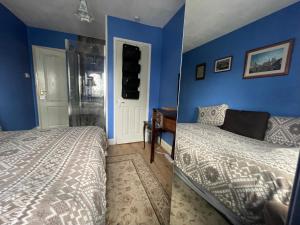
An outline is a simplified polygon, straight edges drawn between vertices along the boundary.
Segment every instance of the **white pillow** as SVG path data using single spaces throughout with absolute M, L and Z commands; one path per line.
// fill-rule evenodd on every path
M 220 126 L 223 125 L 225 117 L 226 111 L 229 107 L 227 104 L 224 104 L 220 105 L 205 107 L 198 107 L 198 118 L 197 122 L 204 124 L 216 126 Z
M 300 117 L 286 117 L 274 116 L 269 119 L 268 128 L 266 132 L 265 139 L 265 141 L 267 141 L 271 143 L 283 145 L 291 147 L 300 147 Z

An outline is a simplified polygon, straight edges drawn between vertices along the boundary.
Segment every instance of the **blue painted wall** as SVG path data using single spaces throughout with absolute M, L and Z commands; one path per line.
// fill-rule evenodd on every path
M 113 38 L 116 37 L 137 41 L 149 43 L 152 45 L 151 54 L 151 68 L 150 91 L 149 114 L 149 118 L 151 118 L 151 112 L 152 108 L 158 107 L 159 99 L 159 94 L 161 66 L 161 59 L 162 37 L 162 32 L 160 28 L 145 25 L 114 17 L 108 16 L 107 24 L 108 38 L 107 42 L 108 46 L 108 88 L 108 138 L 110 139 L 114 138 L 114 125 L 113 116 L 114 108 L 113 101 L 114 97 L 113 74 L 114 73 L 113 68 L 114 61 L 113 56 Z
M 30 72 L 30 65 L 28 53 L 26 25 L 16 17 L 0 3 L 0 20 L 2 21 L 0 27 L 1 32 L 0 37 L 0 124 L 2 124 L 4 130 L 17 130 L 30 129 L 35 126 L 35 117 L 33 108 L 32 85 L 31 79 L 24 79 L 24 72 Z
M 108 16 L 108 88 L 109 92 L 108 99 L 108 104 L 109 138 L 113 138 L 113 48 L 113 37 L 118 37 L 138 41 L 149 43 L 152 45 L 150 90 L 149 115 L 151 119 L 152 108 L 163 106 L 176 106 L 177 78 L 180 65 L 180 54 L 182 30 L 178 27 L 182 26 L 184 10 L 183 7 L 166 26 L 164 29 L 145 25 L 113 17 Z M 59 32 L 36 28 L 28 27 L 11 14 L 10 15 L 22 25 L 22 35 L 16 34 L 23 39 L 23 44 L 25 57 L 23 58 L 26 62 L 27 71 L 32 75 L 30 80 L 26 80 L 28 86 L 26 90 L 26 94 L 21 96 L 27 96 L 30 103 L 25 107 L 28 112 L 22 114 L 27 115 L 23 122 L 28 124 L 22 128 L 31 128 L 38 125 L 38 117 L 35 88 L 34 72 L 32 56 L 32 45 L 64 49 L 65 47 L 65 39 L 76 40 L 78 35 Z M 162 83 L 164 88 L 168 90 L 167 95 L 163 93 L 160 99 L 160 83 Z M 24 101 L 18 100 L 15 101 L 20 105 L 24 104 Z M 5 40 L 1 43 L 8 47 L 9 43 Z M 11 25 L 11 29 L 16 30 L 15 24 Z M 22 129 L 16 126 L 15 128 L 6 128 L 9 129 Z M 13 34 L 9 39 L 13 40 L 15 38 Z M 172 86 L 168 81 L 172 80 Z M 164 74 L 161 80 L 161 73 Z M 25 87 L 22 80 L 23 89 Z M 163 68 L 160 64 L 164 63 Z M 163 61 L 162 56 L 166 58 Z M 22 62 L 17 64 L 21 66 Z M 31 114 L 29 118 L 27 114 Z M 4 7 L 3 10 L 7 11 Z M 18 121 L 14 119 L 13 121 Z M 5 124 L 3 124 L 5 129 Z
M 232 108 L 248 110 L 252 110 L 267 111 L 274 115 L 300 116 L 300 65 L 299 61 L 300 57 L 300 31 L 299 27 L 300 15 L 300 2 L 281 10 L 246 26 L 190 51 L 184 54 L 183 59 L 182 76 L 179 107 L 179 122 L 196 122 L 196 107 L 216 104 L 227 103 Z M 245 51 L 286 40 L 291 38 L 295 38 L 295 42 L 290 71 L 288 76 L 283 76 L 253 79 L 242 79 L 244 67 Z M 233 61 L 232 70 L 228 72 L 218 73 L 214 73 L 214 60 L 229 55 L 233 55 Z M 205 80 L 195 81 L 195 65 L 204 62 L 207 64 L 206 75 Z
M 32 45 L 36 45 L 46 47 L 54 48 L 65 49 L 65 39 L 73 40 L 76 41 L 78 36 L 74 34 L 67 33 L 49 30 L 37 28 L 29 27 L 27 29 L 28 37 L 28 41 L 30 46 Z
M 32 76 L 32 89 L 34 105 L 35 117 L 35 123 L 37 127 L 39 125 L 38 116 L 38 112 L 36 94 L 35 88 L 34 69 L 33 62 L 32 49 L 32 45 L 36 45 L 39 46 L 52 48 L 65 49 L 65 39 L 76 41 L 78 37 L 77 35 L 73 34 L 66 33 L 37 28 L 29 27 L 27 27 L 28 45 L 28 52 L 30 63 L 30 69 Z
M 114 127 L 113 114 L 114 110 L 113 101 L 114 96 L 113 89 L 113 38 L 116 37 L 149 43 L 152 45 L 151 66 L 150 94 L 149 111 L 149 119 L 152 115 L 152 109 L 155 108 L 164 106 L 173 107 L 177 107 L 177 98 L 178 76 L 180 70 L 182 39 L 184 15 L 184 7 L 182 7 L 166 25 L 163 29 L 145 25 L 114 17 L 108 16 L 107 26 L 108 34 L 108 59 L 108 112 L 108 136 L 110 139 L 114 138 Z M 164 139 L 171 144 L 172 142 L 172 136 L 166 135 L 165 134 Z
M 160 86 L 160 90 L 159 107 L 177 107 L 178 78 L 180 71 L 182 51 L 183 26 L 184 22 L 184 10 L 185 10 L 184 6 L 178 10 L 178 11 L 165 26 L 162 30 L 162 61 L 161 65 Z M 168 133 L 164 133 L 162 137 L 166 142 L 172 145 L 173 139 L 173 135 Z
M 171 19 L 165 26 L 162 31 L 162 62 L 161 66 L 160 87 L 160 91 L 159 106 L 162 107 L 166 106 L 171 107 L 177 107 L 178 76 L 180 72 L 182 49 L 183 26 L 184 20 L 184 7 L 182 7 Z

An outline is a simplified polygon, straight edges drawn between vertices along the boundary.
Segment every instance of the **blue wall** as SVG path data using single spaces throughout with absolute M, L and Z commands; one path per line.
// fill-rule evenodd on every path
M 152 45 L 151 54 L 151 72 L 150 89 L 149 118 L 151 118 L 152 109 L 161 106 L 176 106 L 177 80 L 178 73 L 180 66 L 180 55 L 184 9 L 183 7 L 178 12 L 163 29 L 145 25 L 113 17 L 108 16 L 108 88 L 109 92 L 108 99 L 108 104 L 109 138 L 113 138 L 113 57 L 113 37 L 118 37 L 138 41 L 149 43 Z M 24 129 L 31 128 L 38 125 L 38 117 L 35 88 L 34 72 L 32 56 L 32 45 L 64 49 L 65 47 L 65 39 L 76 40 L 77 35 L 53 31 L 30 27 L 28 27 L 11 14 L 3 7 L 0 9 L 5 11 L 19 23 L 19 25 L 14 24 L 6 25 L 7 30 L 9 28 L 13 30 L 19 29 L 22 34 L 15 33 L 0 43 L 6 46 L 11 45 L 9 41 L 13 41 L 16 37 L 21 38 L 24 51 L 14 51 L 14 53 L 23 54 L 24 63 L 17 63 L 18 67 L 14 67 L 15 70 L 22 66 L 27 68 L 22 73 L 22 77 L 24 72 L 30 72 L 32 78 L 24 81 L 20 79 L 20 84 L 22 88 L 15 88 L 19 91 L 25 89 L 21 99 L 16 96 L 12 98 L 7 95 L 1 95 L 2 98 L 10 99 L 7 101 L 0 101 L 4 108 L 10 108 L 4 104 L 14 105 L 8 102 L 16 102 L 15 105 L 22 106 L 26 103 L 26 107 L 22 107 L 23 111 L 15 109 L 13 110 L 17 118 L 9 120 L 3 117 L 5 112 L 0 116 L 9 124 L 13 121 L 19 125 L 6 126 L 3 122 L 4 128 L 9 129 Z M 16 57 L 12 56 L 13 60 L 9 59 L 9 63 L 15 63 Z M 160 92 L 160 83 L 167 92 Z M 12 112 L 8 111 L 7 115 L 11 118 Z M 23 120 L 19 114 L 22 114 L 27 120 Z M 3 15 L 3 21 L 7 20 Z M 25 96 L 28 100 L 24 101 Z M 7 56 L 7 52 L 3 55 Z M 26 124 L 23 127 L 22 123 Z
M 149 120 L 151 117 L 153 108 L 166 106 L 171 107 L 177 107 L 177 98 L 178 76 L 180 70 L 182 39 L 184 15 L 184 7 L 182 7 L 166 25 L 163 29 L 146 25 L 114 17 L 108 16 L 107 26 L 108 34 L 108 59 L 108 112 L 108 136 L 110 139 L 114 138 L 114 127 L 113 114 L 114 110 L 113 101 L 114 97 L 113 88 L 113 38 L 116 37 L 149 43 L 152 45 L 151 54 L 151 71 L 150 90 L 149 115 Z M 172 142 L 172 137 L 165 135 L 163 138 L 171 144 Z
M 182 49 L 183 26 L 184 20 L 184 7 L 182 7 L 171 19 L 165 26 L 162 31 L 162 62 L 161 67 L 160 86 L 160 90 L 159 107 L 177 107 L 177 102 L 178 80 L 178 76 L 180 72 Z
M 114 107 L 113 102 L 114 96 L 113 89 L 114 91 L 113 81 L 113 65 L 114 61 L 113 56 L 113 38 L 116 37 L 137 41 L 149 43 L 152 45 L 151 54 L 151 68 L 150 91 L 149 114 L 149 118 L 151 118 L 151 112 L 152 108 L 158 107 L 159 97 L 160 76 L 161 64 L 162 30 L 159 28 L 145 25 L 114 17 L 108 16 L 107 24 L 108 38 L 107 42 L 108 46 L 108 93 L 108 135 L 109 139 L 114 138 L 114 124 L 113 117 Z
M 34 69 L 33 62 L 32 49 L 32 45 L 34 45 L 52 48 L 65 49 L 65 39 L 76 41 L 78 37 L 77 35 L 73 34 L 66 33 L 37 28 L 29 27 L 27 27 L 28 45 L 28 52 L 30 63 L 30 71 L 32 75 L 32 89 L 34 105 L 35 117 L 35 123 L 37 127 L 39 125 L 38 116 L 38 112 L 36 94 L 35 88 Z
M 44 29 L 29 27 L 27 29 L 28 36 L 28 40 L 30 47 L 31 45 L 35 45 L 53 48 L 65 49 L 65 39 L 73 40 L 76 41 L 77 39 L 77 35 L 62 32 L 54 31 Z
M 28 53 L 26 25 L 15 16 L 0 3 L 0 20 L 2 21 L 0 27 L 1 32 L 0 37 L 0 124 L 2 124 L 4 130 L 20 130 L 33 128 L 35 125 L 35 117 L 33 108 L 32 85 L 31 79 L 24 79 L 24 72 L 30 72 L 30 65 Z
M 182 51 L 183 26 L 184 22 L 184 6 L 178 10 L 178 11 L 165 26 L 162 31 L 162 59 L 160 81 L 160 90 L 159 107 L 177 107 L 178 78 L 180 71 Z M 173 139 L 173 135 L 168 133 L 164 133 L 162 137 L 166 142 L 172 145 Z
M 300 2 L 272 14 L 233 32 L 192 50 L 184 54 L 183 59 L 182 76 L 179 107 L 179 122 L 192 122 L 196 121 L 196 107 L 216 104 L 227 103 L 232 108 L 248 110 L 252 110 L 267 111 L 274 115 L 296 116 L 300 116 L 300 102 L 299 104 L 300 92 L 300 33 L 299 25 L 300 17 Z M 288 76 L 283 76 L 253 79 L 242 79 L 244 67 L 245 51 L 286 40 L 291 38 L 295 38 L 295 42 L 290 71 Z M 218 73 L 213 72 L 215 60 L 232 54 L 233 58 L 232 70 L 228 72 Z M 195 81 L 195 65 L 204 62 L 207 64 L 205 80 Z

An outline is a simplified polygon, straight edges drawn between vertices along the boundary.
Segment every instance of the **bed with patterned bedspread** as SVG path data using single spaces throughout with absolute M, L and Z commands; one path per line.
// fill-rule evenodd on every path
M 22 224 L 39 225 L 43 224 L 56 225 L 62 224 L 99 225 L 105 225 L 106 191 L 105 157 L 107 145 L 105 133 L 101 128 L 93 127 L 77 127 L 75 128 L 63 128 L 44 130 L 37 130 L 9 132 L 0 132 L 0 224 Z
M 217 127 L 197 123 L 193 124 L 177 124 L 176 141 L 175 165 L 179 170 L 199 191 L 198 193 L 224 214 L 233 224 L 264 224 L 263 209 L 266 200 L 274 200 L 279 201 L 285 204 L 289 203 L 295 171 L 298 159 L 299 148 L 288 148 L 249 138 L 225 131 Z

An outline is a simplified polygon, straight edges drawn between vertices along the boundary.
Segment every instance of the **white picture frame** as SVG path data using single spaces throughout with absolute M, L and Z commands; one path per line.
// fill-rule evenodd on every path
M 215 61 L 214 70 L 215 73 L 230 71 L 232 66 L 232 61 L 233 57 L 231 56 L 227 56 L 229 57 L 226 57 L 219 59 Z

